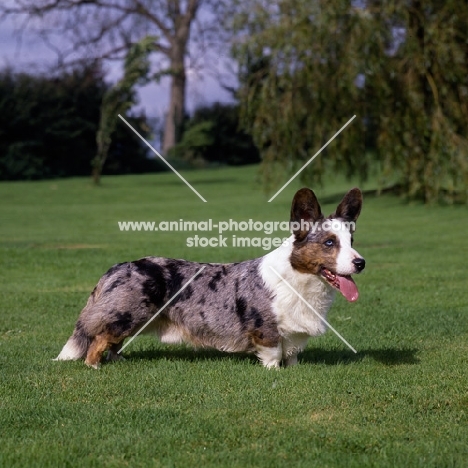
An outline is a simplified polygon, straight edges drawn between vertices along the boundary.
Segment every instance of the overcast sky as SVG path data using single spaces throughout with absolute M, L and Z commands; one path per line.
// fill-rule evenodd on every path
M 8 19 L 0 23 L 0 68 L 10 66 L 15 70 L 36 73 L 54 65 L 56 61 L 56 55 L 35 33 L 28 32 L 18 35 L 18 28 L 21 23 Z M 223 89 L 215 76 L 222 72 L 232 86 L 235 75 L 228 75 L 224 65 L 226 57 L 218 59 L 215 55 L 207 58 L 208 65 L 200 70 L 188 69 L 187 106 L 190 111 L 199 105 L 208 104 L 216 101 L 223 102 L 232 102 L 232 98 L 228 92 Z M 144 108 L 147 116 L 163 117 L 168 104 L 169 79 L 165 78 L 158 84 L 151 84 L 139 90 L 140 102 L 139 106 Z M 106 69 L 110 70 L 107 77 L 114 82 L 120 75 L 121 69 L 118 63 L 106 64 Z

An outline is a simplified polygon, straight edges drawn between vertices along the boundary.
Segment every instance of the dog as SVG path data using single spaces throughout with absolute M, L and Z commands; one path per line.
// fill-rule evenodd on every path
M 352 303 L 358 298 L 358 291 L 351 275 L 363 271 L 366 260 L 352 247 L 355 224 L 362 208 L 362 192 L 357 188 L 350 190 L 344 197 L 333 214 L 325 218 L 314 192 L 307 188 L 301 188 L 295 195 L 292 202 L 290 219 L 291 235 L 280 247 L 259 258 L 231 264 L 200 263 L 159 257 L 147 257 L 131 262 L 117 264 L 106 272 L 95 287 L 79 317 L 72 335 L 66 343 L 56 360 L 75 360 L 83 358 L 88 366 L 98 368 L 105 352 L 109 360 L 121 359 L 119 352 L 124 339 L 134 335 L 151 321 L 144 331 L 155 333 L 163 343 L 188 343 L 197 348 L 208 347 L 223 351 L 255 353 L 263 365 L 269 369 L 297 364 L 297 355 L 305 348 L 309 338 L 323 334 L 328 326 L 311 309 L 312 307 L 324 320 L 338 290 Z M 203 266 L 205 267 L 181 293 L 172 298 Z M 171 303 L 158 313 L 172 297 Z

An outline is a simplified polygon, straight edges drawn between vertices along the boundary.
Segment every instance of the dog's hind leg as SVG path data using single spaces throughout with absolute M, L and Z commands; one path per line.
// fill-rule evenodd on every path
M 123 355 L 118 353 L 122 346 L 122 340 L 121 342 L 112 344 L 109 349 L 108 352 L 106 359 L 108 361 L 112 361 L 112 362 L 124 360 L 126 359 L 122 356 Z
M 107 333 L 103 333 L 96 336 L 91 343 L 88 349 L 85 361 L 85 364 L 98 370 L 102 357 L 103 353 L 107 350 L 113 345 L 118 345 L 122 339 L 111 335 Z

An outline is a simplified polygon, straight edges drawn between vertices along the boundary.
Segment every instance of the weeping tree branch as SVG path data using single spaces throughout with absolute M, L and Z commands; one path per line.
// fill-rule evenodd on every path
M 115 130 L 117 123 L 119 114 L 124 114 L 131 108 L 134 103 L 134 88 L 136 84 L 145 84 L 149 81 L 150 63 L 148 57 L 154 48 L 155 37 L 148 36 L 132 46 L 128 52 L 125 60 L 124 69 L 124 74 L 121 80 L 104 94 L 101 109 L 101 115 L 96 139 L 97 145 L 97 153 L 92 162 L 93 169 L 92 174 L 95 184 L 99 184 L 103 167 L 107 158 L 111 142 L 112 135 Z

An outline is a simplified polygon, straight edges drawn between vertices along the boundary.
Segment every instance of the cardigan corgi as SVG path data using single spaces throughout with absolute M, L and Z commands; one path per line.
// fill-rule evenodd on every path
M 366 260 L 352 247 L 355 224 L 362 207 L 362 192 L 357 188 L 350 190 L 344 197 L 333 214 L 325 218 L 313 190 L 303 188 L 295 194 L 291 207 L 290 222 L 292 235 L 281 246 L 262 257 L 237 263 L 221 264 L 192 262 L 181 259 L 150 257 L 115 265 L 104 274 L 92 292 L 78 319 L 73 333 L 55 360 L 75 360 L 83 358 L 88 366 L 98 368 L 105 352 L 108 360 L 117 360 L 123 341 L 145 327 L 145 332 L 155 333 L 163 343 L 187 343 L 197 347 L 208 347 L 223 351 L 255 353 L 265 368 L 296 364 L 298 353 L 304 349 L 309 338 L 322 334 L 327 330 L 326 322 L 310 311 L 312 307 L 324 320 L 338 290 L 351 303 L 358 299 L 358 291 L 351 275 L 363 271 Z M 179 292 L 191 278 L 190 284 Z

